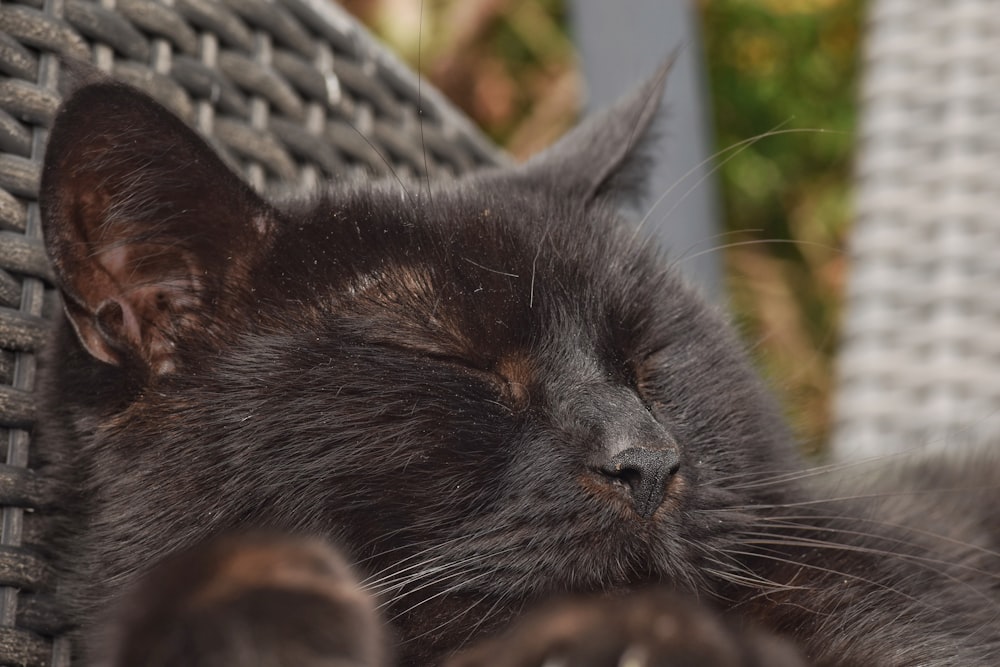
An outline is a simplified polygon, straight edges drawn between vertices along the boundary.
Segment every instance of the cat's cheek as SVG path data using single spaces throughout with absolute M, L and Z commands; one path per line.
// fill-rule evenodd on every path
M 596 499 L 601 506 L 609 508 L 624 520 L 628 519 L 631 513 L 630 506 L 626 491 L 610 484 L 599 476 L 588 472 L 577 476 L 577 483 L 590 497 Z

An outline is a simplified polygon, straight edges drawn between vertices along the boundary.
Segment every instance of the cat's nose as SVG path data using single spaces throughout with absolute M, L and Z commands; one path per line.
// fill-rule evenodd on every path
M 675 448 L 659 449 L 649 449 L 641 447 L 631 447 L 621 451 L 601 467 L 601 473 L 624 484 L 628 487 L 636 512 L 644 519 L 650 518 L 663 501 L 668 485 L 680 466 L 679 452 Z

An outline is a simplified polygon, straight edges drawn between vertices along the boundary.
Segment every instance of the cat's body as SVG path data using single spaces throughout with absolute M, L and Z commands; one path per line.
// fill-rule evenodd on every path
M 232 529 L 255 528 L 320 536 L 342 550 L 384 606 L 401 665 L 432 665 L 460 647 L 509 625 L 531 605 L 568 592 L 631 594 L 650 588 L 676 589 L 664 606 L 695 598 L 790 638 L 814 665 L 989 665 L 1000 656 L 995 529 L 982 502 L 983 521 L 923 523 L 884 503 L 828 499 L 865 492 L 824 490 L 817 496 L 799 476 L 791 438 L 726 327 L 613 212 L 633 146 L 652 117 L 664 73 L 628 100 L 526 166 L 474 175 L 417 195 L 392 182 L 339 187 L 311 202 L 280 208 L 261 201 L 168 113 L 126 88 L 105 83 L 84 88 L 65 106 L 52 133 L 43 186 L 46 233 L 72 325 L 61 327 L 48 372 L 48 408 L 38 437 L 51 468 L 62 481 L 63 521 L 53 543 L 69 565 L 63 593 L 79 621 L 90 627 L 139 575 L 166 555 Z

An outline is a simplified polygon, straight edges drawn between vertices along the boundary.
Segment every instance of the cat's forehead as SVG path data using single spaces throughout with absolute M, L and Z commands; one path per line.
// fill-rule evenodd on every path
M 369 210 L 344 208 L 335 222 L 350 232 L 352 222 L 360 243 L 357 251 L 367 259 L 359 277 L 354 278 L 360 287 L 375 278 L 413 294 L 426 292 L 502 296 L 511 302 L 526 302 L 529 306 L 546 292 L 572 293 L 567 281 L 592 293 L 598 285 L 621 278 L 615 275 L 623 264 L 649 261 L 640 253 L 631 253 L 620 241 L 615 216 L 598 214 L 513 187 L 497 190 L 482 186 L 475 188 L 459 188 L 426 196 L 406 209 L 373 200 Z M 564 283 L 556 291 L 550 279 Z
M 533 192 L 479 188 L 440 190 L 419 201 L 394 193 L 379 197 L 368 191 L 323 202 L 309 214 L 309 229 L 296 228 L 290 238 L 296 252 L 283 248 L 275 255 L 285 264 L 298 253 L 299 277 L 313 301 L 313 323 L 337 339 L 347 332 L 364 340 L 446 356 L 472 357 L 487 350 L 491 363 L 509 363 L 520 368 L 513 376 L 527 377 L 522 353 L 531 352 L 533 365 L 541 357 L 571 354 L 576 360 L 598 359 L 609 349 L 629 351 L 641 346 L 636 339 L 659 336 L 664 305 L 685 296 L 671 293 L 674 285 L 657 252 L 632 240 L 632 232 L 611 209 L 590 209 Z
M 524 264 L 553 251 L 563 261 L 572 261 L 579 252 L 565 243 L 566 237 L 603 235 L 602 231 L 579 224 L 567 235 L 568 218 L 535 196 L 525 196 L 514 191 L 494 192 L 455 187 L 433 192 L 410 192 L 376 188 L 338 193 L 317 203 L 305 216 L 294 212 L 286 227 L 285 242 L 274 255 L 302 256 L 310 273 L 302 279 L 312 283 L 334 275 L 325 269 L 335 268 L 360 291 L 381 277 L 393 277 L 402 286 L 422 291 L 444 275 L 456 280 L 471 280 L 483 272 L 516 280 L 522 278 Z M 305 224 L 299 224 L 296 214 L 304 218 Z
M 583 208 L 510 189 L 456 187 L 414 197 L 390 191 L 368 190 L 319 202 L 300 225 L 291 220 L 286 237 L 271 254 L 280 271 L 296 277 L 290 289 L 312 295 L 320 312 L 331 318 L 347 311 L 381 323 L 407 337 L 420 331 L 436 331 L 456 342 L 482 346 L 483 336 L 498 343 L 521 339 L 570 321 L 600 320 L 609 304 L 618 307 L 634 289 L 636 267 L 650 263 L 648 253 L 628 251 L 620 238 L 613 215 L 603 212 L 596 216 Z

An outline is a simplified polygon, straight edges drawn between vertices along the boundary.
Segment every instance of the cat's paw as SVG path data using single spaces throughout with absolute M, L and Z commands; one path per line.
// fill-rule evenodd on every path
M 567 601 L 541 609 L 517 622 L 505 635 L 478 644 L 452 658 L 445 667 L 805 667 L 806 663 L 791 644 L 760 630 L 739 628 L 701 605 L 666 592 L 649 592 L 621 597 Z
M 204 667 L 258 665 L 294 665 L 298 667 L 378 667 L 385 664 L 383 633 L 370 597 L 362 591 L 346 563 L 336 551 L 321 541 L 274 535 L 241 535 L 218 539 L 171 557 L 149 571 L 121 604 L 109 627 L 108 639 L 96 663 L 113 667 Z

